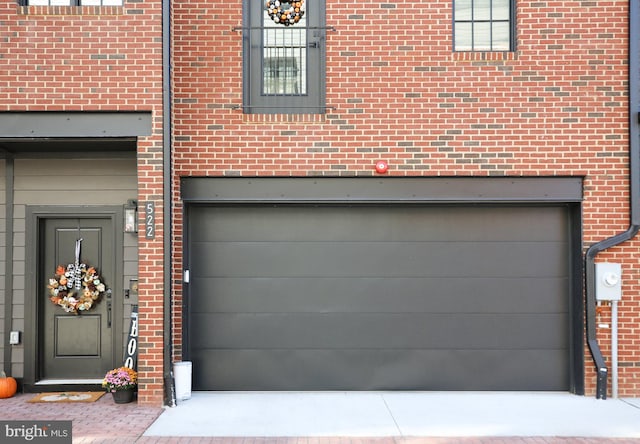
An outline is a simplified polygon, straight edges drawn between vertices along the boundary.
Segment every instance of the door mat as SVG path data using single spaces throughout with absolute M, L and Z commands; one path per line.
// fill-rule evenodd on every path
M 40 393 L 27 402 L 34 403 L 59 402 L 94 402 L 103 396 L 105 392 L 52 392 L 48 393 Z

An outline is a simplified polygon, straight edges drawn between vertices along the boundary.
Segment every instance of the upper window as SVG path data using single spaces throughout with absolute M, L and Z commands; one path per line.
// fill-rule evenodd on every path
M 299 17 L 286 25 L 268 10 L 270 2 L 261 0 L 244 0 L 243 9 L 244 20 L 243 27 L 243 108 L 245 113 L 290 114 L 324 113 L 325 93 L 325 44 L 324 0 L 296 0 L 275 2 L 281 10 L 286 11 L 292 8 L 304 11 Z
M 30 6 L 123 6 L 123 0 L 25 0 L 25 5 Z
M 514 0 L 454 0 L 454 51 L 514 51 Z

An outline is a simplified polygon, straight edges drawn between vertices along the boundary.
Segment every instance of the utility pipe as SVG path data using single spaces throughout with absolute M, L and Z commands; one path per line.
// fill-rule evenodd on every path
M 162 107 L 163 171 L 163 299 L 163 374 L 165 393 L 165 404 L 171 407 L 176 406 L 174 381 L 172 369 L 173 342 L 172 325 L 172 287 L 171 283 L 172 267 L 171 251 L 172 247 L 172 178 L 171 159 L 172 149 L 171 136 L 172 132 L 171 119 L 172 112 L 171 107 L 171 54 L 170 50 L 171 40 L 171 0 L 162 0 Z
M 614 300 L 610 302 L 612 308 L 611 315 L 612 319 L 611 342 L 612 381 L 612 398 L 618 398 L 618 301 Z
M 601 241 L 591 246 L 585 254 L 586 306 L 586 325 L 587 341 L 597 372 L 597 378 L 596 399 L 606 399 L 608 370 L 597 341 L 596 332 L 595 271 L 595 259 L 598 253 L 634 238 L 640 229 L 640 202 L 639 198 L 640 184 L 639 170 L 640 166 L 640 34 L 640 0 L 629 0 L 629 25 L 628 29 L 629 49 L 629 169 L 630 195 L 630 225 L 626 231 Z

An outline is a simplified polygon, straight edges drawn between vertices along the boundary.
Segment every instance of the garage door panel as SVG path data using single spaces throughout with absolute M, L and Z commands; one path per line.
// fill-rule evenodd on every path
M 200 259 L 190 266 L 194 276 L 219 277 L 345 277 L 396 277 L 433 276 L 504 277 L 514 276 L 521 277 L 531 276 L 533 269 L 538 276 L 566 276 L 568 264 L 558 257 L 558 252 L 566 250 L 566 244 L 547 242 L 447 242 L 416 242 L 399 244 L 388 242 L 239 242 L 202 243 L 192 243 L 193 254 Z M 548 258 L 541 264 L 540 257 Z
M 350 206 L 319 206 L 280 205 L 261 207 L 257 213 L 255 206 L 233 207 L 193 207 L 191 215 L 192 232 L 196 234 L 198 241 L 211 242 L 223 241 L 242 242 L 260 241 L 267 239 L 278 241 L 367 241 L 385 238 L 390 241 L 516 241 L 524 239 L 531 241 L 563 241 L 567 237 L 563 227 L 567 215 L 554 208 L 543 207 L 513 208 L 491 206 L 470 208 L 450 206 L 438 207 L 443 211 L 433 211 L 434 206 L 392 206 L 388 213 L 380 218 L 380 207 L 358 206 L 357 212 L 349 211 Z M 532 216 L 536 218 L 537 224 L 531 225 Z M 522 226 L 528 227 L 524 236 Z
M 393 350 L 381 351 L 359 350 L 302 350 L 292 354 L 281 350 L 272 351 L 256 350 L 199 350 L 193 358 L 194 390 L 208 390 L 212 387 L 224 387 L 229 390 L 282 390 L 540 390 L 541 386 L 548 390 L 565 390 L 568 383 L 568 372 L 565 365 L 566 359 L 563 351 L 533 350 Z M 256 362 L 260 362 L 259 375 L 257 379 L 254 371 Z
M 494 348 L 563 348 L 567 346 L 564 331 L 558 331 L 558 326 L 566 323 L 566 314 L 549 315 L 545 314 L 447 314 L 411 313 L 394 314 L 386 313 L 327 313 L 289 314 L 273 313 L 251 314 L 226 314 L 194 314 L 194 322 L 206 328 L 194 332 L 192 346 L 198 348 L 280 349 L 349 349 L 353 348 L 386 349 L 404 348 L 445 349 L 451 348 L 484 349 L 489 343 Z
M 349 278 L 318 277 L 314 278 L 193 278 L 191 286 L 193 294 L 200 295 L 192 301 L 192 311 L 202 313 L 244 312 L 249 313 L 274 312 L 290 313 L 299 312 L 362 312 L 364 307 L 370 312 L 421 312 L 444 313 L 456 312 L 467 313 L 508 313 L 512 312 L 529 313 L 568 312 L 568 299 L 556 296 L 568 292 L 569 284 L 567 278 L 522 278 L 512 277 L 494 278 L 437 277 L 431 278 L 389 278 L 373 277 L 355 281 Z M 486 301 L 489 294 L 492 301 Z
M 447 390 L 566 390 L 568 386 L 570 277 L 569 212 L 565 206 L 377 206 L 270 205 L 249 204 L 234 206 L 191 205 L 187 209 L 188 268 L 191 272 L 188 301 L 189 359 L 194 360 L 194 387 L 198 390 L 275 390 L 412 389 Z

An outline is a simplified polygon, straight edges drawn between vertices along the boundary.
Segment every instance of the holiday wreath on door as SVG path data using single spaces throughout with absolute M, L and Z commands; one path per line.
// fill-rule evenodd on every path
M 65 312 L 77 314 L 82 311 L 88 311 L 98 302 L 103 292 L 105 292 L 106 288 L 96 268 L 80 262 L 80 253 L 82 238 L 76 240 L 75 257 L 75 262 L 67 265 L 57 265 L 54 277 L 49 279 L 49 298 L 51 302 L 63 308 Z

